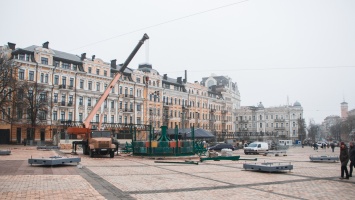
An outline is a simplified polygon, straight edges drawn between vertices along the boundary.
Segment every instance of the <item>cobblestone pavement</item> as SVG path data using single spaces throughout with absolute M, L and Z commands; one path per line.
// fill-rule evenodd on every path
M 291 147 L 286 156 L 244 155 L 242 150 L 233 151 L 235 155 L 239 155 L 243 158 L 258 158 L 258 161 L 206 161 L 197 165 L 166 163 L 155 163 L 153 159 L 131 156 L 123 154 L 112 159 L 105 156 L 93 158 L 80 154 L 82 169 L 72 165 L 47 167 L 41 166 L 30 166 L 27 161 L 31 157 L 46 157 L 57 155 L 71 156 L 69 152 L 52 150 L 48 151 L 36 150 L 35 147 L 7 146 L 0 145 L 0 149 L 11 148 L 12 154 L 7 156 L 0 156 L 0 199 L 132 199 L 237 199 L 350 199 L 355 196 L 355 177 L 348 180 L 340 180 L 340 163 L 332 163 L 310 162 L 309 155 L 339 155 L 339 148 L 333 153 L 330 149 L 314 151 L 311 147 Z M 276 173 L 255 172 L 243 169 L 243 163 L 254 163 L 271 162 L 292 163 L 294 170 Z M 180 161 L 175 159 L 174 163 Z

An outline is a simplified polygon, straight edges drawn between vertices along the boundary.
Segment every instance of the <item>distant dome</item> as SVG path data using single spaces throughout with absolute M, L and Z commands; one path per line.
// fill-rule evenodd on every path
M 261 101 L 258 105 L 259 108 L 264 108 L 263 104 L 262 103 Z
M 301 107 L 301 104 L 297 101 L 292 105 L 294 106 Z

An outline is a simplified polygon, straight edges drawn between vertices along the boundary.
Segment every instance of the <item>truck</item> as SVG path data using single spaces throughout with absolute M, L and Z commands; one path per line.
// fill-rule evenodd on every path
M 72 143 L 73 149 L 76 153 L 76 146 L 80 144 L 82 145 L 83 153 L 85 155 L 90 155 L 91 158 L 95 155 L 108 155 L 112 158 L 114 157 L 114 153 L 118 150 L 118 143 L 114 141 L 111 135 L 111 131 L 101 131 L 100 129 L 101 119 L 100 121 L 98 130 L 93 130 L 90 122 L 96 114 L 100 108 L 102 104 L 108 96 L 112 89 L 120 78 L 130 62 L 143 44 L 145 40 L 149 39 L 149 35 L 144 34 L 142 38 L 139 42 L 126 60 L 123 64 L 101 96 L 91 111 L 82 123 L 82 127 L 67 127 L 67 134 L 80 135 L 83 137 L 82 141 L 75 141 Z

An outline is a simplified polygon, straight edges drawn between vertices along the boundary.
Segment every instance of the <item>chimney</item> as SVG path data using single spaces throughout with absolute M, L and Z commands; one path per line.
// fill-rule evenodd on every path
M 185 76 L 184 83 L 187 83 L 187 70 L 185 70 Z
M 92 61 L 96 60 L 95 59 L 95 55 L 92 55 Z
M 42 44 L 43 49 L 44 48 L 48 49 L 49 47 L 49 42 L 48 41 Z
M 164 74 L 163 77 L 164 80 L 167 80 L 167 74 Z
M 85 58 L 86 60 L 86 53 L 82 53 L 81 56 L 81 57 L 82 62 Z
M 12 43 L 8 42 L 8 45 L 11 50 L 15 50 L 15 48 L 16 44 L 14 43 Z
M 181 84 L 182 84 L 182 77 L 177 77 L 177 82 Z
M 117 68 L 116 65 L 117 65 L 116 62 L 118 60 L 115 59 L 113 60 L 111 60 L 111 68 L 117 69 L 115 68 Z

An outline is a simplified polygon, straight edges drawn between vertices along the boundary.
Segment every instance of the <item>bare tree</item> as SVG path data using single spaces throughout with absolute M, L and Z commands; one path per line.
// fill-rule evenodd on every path
M 26 127 L 30 129 L 30 131 L 28 140 L 33 140 L 35 131 L 37 127 L 45 127 L 47 124 L 47 116 L 50 108 L 50 104 L 48 98 L 48 92 L 44 84 L 39 84 L 35 82 L 26 81 L 22 81 L 18 83 L 17 95 L 16 93 L 15 98 L 15 106 L 17 119 L 22 122 Z
M 355 116 L 348 116 L 344 121 L 340 121 L 334 125 L 330 127 L 330 130 L 332 137 L 339 141 L 345 140 L 349 140 L 350 139 L 349 135 L 352 133 L 355 128 Z
M 299 141 L 300 139 L 303 144 L 303 140 L 307 139 L 306 138 L 306 124 L 304 119 L 303 118 L 299 118 L 298 121 L 298 133 Z
M 316 142 L 316 139 L 319 133 L 320 126 L 316 124 L 315 124 L 314 120 L 311 119 L 310 122 L 310 124 L 308 128 L 308 137 L 314 142 Z
M 17 82 L 17 73 L 16 73 L 19 66 L 15 65 L 13 61 L 9 60 L 9 56 L 7 55 L 7 51 L 3 49 L 0 53 L 0 113 L 4 116 L 0 118 L 0 120 L 5 122 L 7 123 L 11 123 L 13 119 L 12 110 L 11 111 L 12 103 L 13 103 L 12 99 L 18 87 Z

